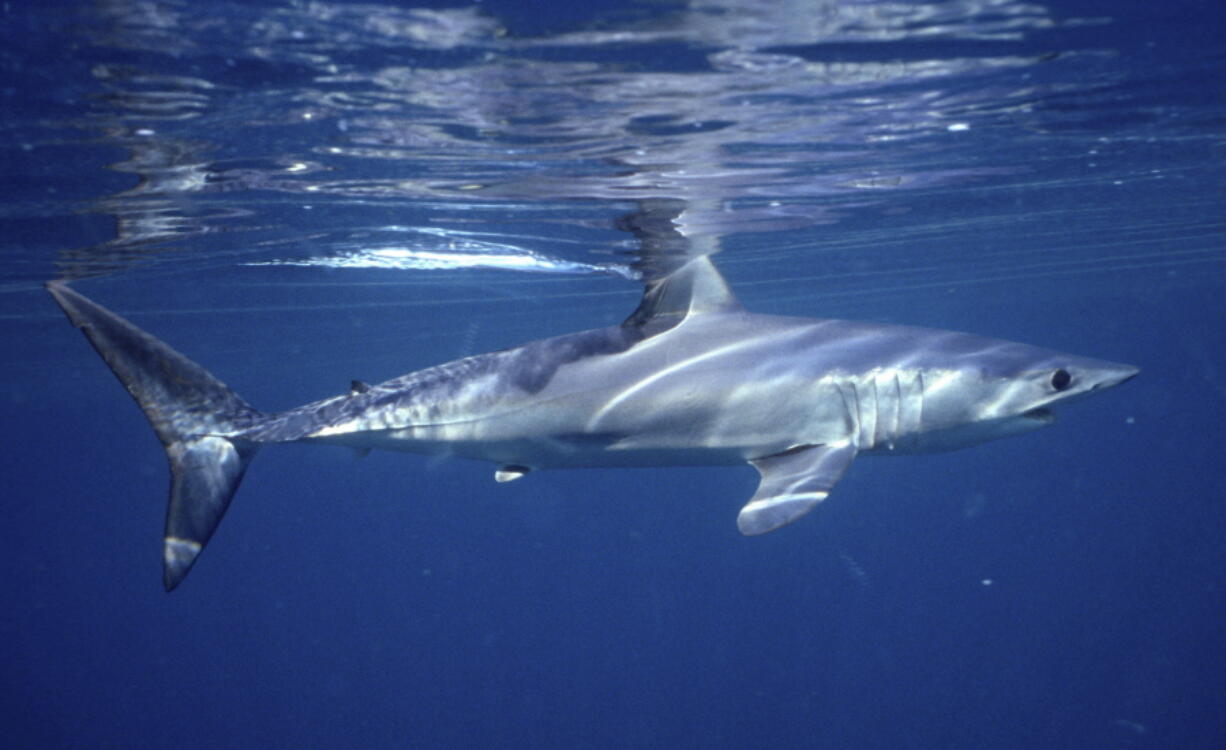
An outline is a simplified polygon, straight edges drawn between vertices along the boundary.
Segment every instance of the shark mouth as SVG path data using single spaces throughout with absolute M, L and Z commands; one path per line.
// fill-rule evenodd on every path
M 1023 412 L 1021 416 L 1024 418 L 1045 424 L 1050 424 L 1056 421 L 1056 414 L 1050 409 L 1044 407 L 1040 407 Z

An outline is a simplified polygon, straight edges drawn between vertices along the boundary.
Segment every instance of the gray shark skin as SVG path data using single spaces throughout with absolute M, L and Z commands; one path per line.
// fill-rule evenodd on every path
M 164 584 L 169 591 L 183 580 L 219 522 L 257 449 L 270 443 L 312 442 L 477 459 L 495 463 L 497 481 L 514 480 L 533 470 L 557 468 L 751 464 L 761 473 L 760 486 L 737 516 L 738 529 L 747 536 L 765 533 L 795 520 L 823 501 L 859 453 L 915 453 L 949 450 L 1041 427 L 1054 419 L 1051 408 L 1122 383 L 1137 374 L 1137 368 L 959 332 L 749 313 L 741 307 L 708 257 L 700 256 L 646 277 L 646 290 L 640 307 L 621 325 L 535 341 L 520 347 L 457 360 L 375 385 L 355 382 L 349 392 L 280 413 L 263 413 L 250 406 L 197 364 L 58 281 L 47 287 L 74 325 L 80 328 L 143 409 L 167 451 L 173 476 L 164 543 Z

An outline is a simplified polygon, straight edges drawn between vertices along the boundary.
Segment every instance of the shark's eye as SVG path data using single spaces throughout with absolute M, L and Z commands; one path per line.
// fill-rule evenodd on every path
M 1069 372 L 1063 369 L 1058 369 L 1052 373 L 1050 384 L 1055 391 L 1063 391 L 1071 385 L 1072 377 Z

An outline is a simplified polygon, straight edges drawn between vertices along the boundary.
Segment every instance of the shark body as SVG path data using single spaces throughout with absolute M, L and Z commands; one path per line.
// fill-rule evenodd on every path
M 943 451 L 1027 431 L 1052 422 L 1051 407 L 1121 383 L 1138 373 L 1130 366 L 952 331 L 754 314 L 740 306 L 708 256 L 698 256 L 656 275 L 645 274 L 645 293 L 639 308 L 621 325 L 527 343 L 516 348 L 462 359 L 371 386 L 355 381 L 347 393 L 279 413 L 258 412 L 200 366 L 59 281 L 47 287 L 73 323 L 81 329 L 144 410 L 171 459 L 172 484 L 164 544 L 164 584 L 169 591 L 182 581 L 216 528 L 255 452 L 268 443 L 312 442 L 453 456 L 493 462 L 498 481 L 510 481 L 537 469 L 687 465 L 753 465 L 761 475 L 760 487 L 739 513 L 737 525 L 745 535 L 761 534 L 792 522 L 823 501 L 859 453 Z

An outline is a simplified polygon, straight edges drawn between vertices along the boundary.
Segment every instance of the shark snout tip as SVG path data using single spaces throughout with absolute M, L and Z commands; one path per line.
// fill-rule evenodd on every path
M 1141 371 L 1139 367 L 1128 365 L 1118 365 L 1105 373 L 1103 378 L 1094 387 L 1097 389 L 1114 387 L 1122 384 L 1136 377 Z

